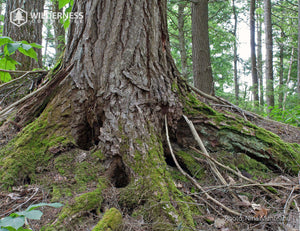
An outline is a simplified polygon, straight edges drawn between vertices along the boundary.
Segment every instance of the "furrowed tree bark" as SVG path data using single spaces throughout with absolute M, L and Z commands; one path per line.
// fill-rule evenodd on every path
M 6 9 L 4 26 L 3 31 L 3 35 L 10 37 L 15 41 L 20 41 L 24 40 L 30 43 L 36 43 L 42 45 L 42 30 L 43 24 L 42 19 L 40 22 L 32 20 L 30 16 L 32 12 L 44 12 L 44 0 L 39 1 L 31 0 L 23 0 L 19 1 L 9 0 L 6 3 Z M 14 58 L 22 65 L 16 67 L 20 70 L 31 70 L 34 68 L 42 68 L 42 50 L 34 48 L 37 53 L 38 62 L 31 58 L 20 53 L 21 52 L 16 52 Z M 28 21 L 26 24 L 19 27 L 11 23 L 10 22 L 10 13 L 18 8 L 25 10 L 28 14 Z
M 200 90 L 208 94 L 214 94 L 214 87 L 212 71 L 210 57 L 209 36 L 208 31 L 208 0 L 199 0 L 191 3 L 192 11 L 192 50 L 193 70 L 194 86 Z
M 172 119 L 181 115 L 181 110 L 176 96 L 170 88 L 176 77 L 174 72 L 175 68 L 169 52 L 166 19 L 166 6 L 164 2 L 153 2 L 141 1 L 134 3 L 123 0 L 114 3 L 109 1 L 101 2 L 97 1 L 78 3 L 74 3 L 74 11 L 90 13 L 86 15 L 84 23 L 71 23 L 68 34 L 73 34 L 73 38 L 68 43 L 64 60 L 66 64 L 75 64 L 66 83 L 58 97 L 71 99 L 68 105 L 75 114 L 71 119 L 72 126 L 71 131 L 73 136 L 80 147 L 87 149 L 94 144 L 98 144 L 99 148 L 110 158 L 127 155 L 134 156 L 134 152 L 138 149 L 134 141 L 140 137 L 144 137 L 145 141 L 150 137 L 150 127 L 155 128 L 155 133 L 159 134 L 164 113 L 168 114 Z M 130 148 L 126 154 L 120 149 L 123 141 L 120 126 L 125 134 L 131 138 L 127 141 Z M 146 152 L 142 148 L 139 152 Z M 96 16 L 99 21 L 95 21 Z

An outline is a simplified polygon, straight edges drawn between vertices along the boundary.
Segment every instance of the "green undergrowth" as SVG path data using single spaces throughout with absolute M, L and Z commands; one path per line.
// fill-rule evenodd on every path
M 191 117 L 201 118 L 205 123 L 210 125 L 211 129 L 206 129 L 207 125 L 202 127 L 199 124 L 197 131 L 201 133 L 203 137 L 211 137 L 216 136 L 218 145 L 210 145 L 208 140 L 208 148 L 213 151 L 218 151 L 220 147 L 224 150 L 230 153 L 240 153 L 245 154 L 256 161 L 260 162 L 272 171 L 286 172 L 292 174 L 298 174 L 300 167 L 300 144 L 293 144 L 285 142 L 278 136 L 245 120 L 234 114 L 228 113 L 224 114 L 216 111 L 198 100 L 193 94 L 189 93 L 187 99 L 186 104 L 184 109 L 185 113 Z

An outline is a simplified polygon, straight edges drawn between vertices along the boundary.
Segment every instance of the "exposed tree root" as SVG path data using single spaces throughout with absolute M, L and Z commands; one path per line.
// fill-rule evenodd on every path
M 193 91 L 203 99 L 208 99 L 206 100 L 211 101 L 210 106 L 217 110 L 222 110 L 222 112 L 231 111 L 229 112 L 238 113 L 245 120 L 255 124 L 258 126 L 270 131 L 278 135 L 282 139 L 287 142 L 294 143 L 300 143 L 300 129 L 296 127 L 276 121 L 263 117 L 255 113 L 244 110 L 237 106 L 222 98 L 214 96 L 209 95 L 196 88 L 189 84 L 187 84 L 189 88 Z

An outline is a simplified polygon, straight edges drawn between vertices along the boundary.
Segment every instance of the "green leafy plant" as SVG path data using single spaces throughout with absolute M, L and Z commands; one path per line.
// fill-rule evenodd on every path
M 67 18 L 63 18 L 62 17 L 61 22 L 63 25 L 65 30 L 69 27 L 70 23 L 70 18 L 69 13 L 73 12 L 72 11 L 72 9 L 74 2 L 74 0 L 58 0 L 59 4 L 59 9 L 61 9 L 65 7 L 66 8 L 65 10 L 65 14 L 68 14 L 68 17 Z
M 35 50 L 32 48 L 42 48 L 42 46 L 35 43 L 29 43 L 26 41 L 14 41 L 9 37 L 1 36 L 0 39 L 0 45 L 1 49 L 0 58 L 0 69 L 9 70 L 14 70 L 16 69 L 16 65 L 21 63 L 19 63 L 11 57 L 17 50 L 23 54 L 36 60 L 37 62 L 37 54 Z M 8 73 L 0 72 L 0 81 L 3 82 L 7 82 L 11 80 L 11 75 Z
M 5 217 L 0 220 L 0 231 L 25 231 L 32 230 L 27 227 L 28 228 L 23 228 L 27 223 L 27 219 L 39 220 L 43 214 L 40 210 L 36 210 L 36 208 L 44 206 L 48 206 L 56 208 L 63 206 L 61 203 L 38 203 L 40 204 L 35 204 L 30 206 L 24 211 L 13 213 L 11 214 L 7 217 Z

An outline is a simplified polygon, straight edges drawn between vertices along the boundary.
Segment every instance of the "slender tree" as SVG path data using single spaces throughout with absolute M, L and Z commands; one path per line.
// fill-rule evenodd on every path
M 297 90 L 298 96 L 300 99 L 300 0 L 298 2 L 298 60 L 297 77 Z
M 187 78 L 187 73 L 188 69 L 187 64 L 187 57 L 185 36 L 184 27 L 184 17 L 185 19 L 184 11 L 187 3 L 185 2 L 179 2 L 178 7 L 178 26 L 179 44 L 180 48 L 181 64 L 182 74 L 185 79 Z
M 212 72 L 210 57 L 209 37 L 208 30 L 208 0 L 199 0 L 191 3 L 192 5 L 192 45 L 193 67 L 194 83 L 195 87 L 209 94 L 214 94 L 214 86 Z
M 30 43 L 42 44 L 42 34 L 43 20 L 34 20 L 30 17 L 31 13 L 36 13 L 44 11 L 44 0 L 37 1 L 33 0 L 22 0 L 18 1 L 12 0 L 7 0 L 6 5 L 5 21 L 4 26 L 3 35 L 10 37 L 15 41 L 20 41 L 24 40 Z M 33 59 L 20 53 L 16 53 L 15 57 L 18 62 L 23 65 L 17 69 L 24 70 L 30 70 L 34 68 L 42 68 L 42 53 L 41 49 L 36 49 L 38 62 Z M 10 22 L 11 11 L 18 9 L 16 8 L 20 8 L 27 12 L 28 16 L 28 21 L 26 24 L 19 27 Z M 20 16 L 24 17 L 23 15 Z
M 233 0 L 232 3 L 233 12 L 234 18 L 234 29 L 233 33 L 234 37 L 234 77 L 235 95 L 236 102 L 238 105 L 239 99 L 239 82 L 238 75 L 237 64 L 238 60 L 237 47 L 237 32 L 238 16 L 235 3 L 235 0 Z
M 259 88 L 260 94 L 259 98 L 261 107 L 262 110 L 264 106 L 264 93 L 263 74 L 263 69 L 262 50 L 262 22 L 263 20 L 261 14 L 257 14 L 257 73 L 259 81 Z M 258 5 L 261 6 L 261 0 L 258 0 Z
M 59 58 L 63 51 L 65 46 L 65 30 L 62 23 L 61 24 L 60 20 L 53 20 L 53 26 L 55 38 L 55 60 L 57 60 Z M 63 13 L 63 9 L 59 9 L 59 0 L 53 0 L 52 7 L 52 11 L 56 13 Z
M 281 27 L 281 40 L 279 46 L 279 89 L 278 100 L 278 104 L 279 108 L 283 109 L 283 105 L 284 91 L 283 93 L 284 85 L 284 81 L 283 83 L 284 77 L 284 44 L 283 46 L 284 33 Z
M 265 34 L 266 54 L 265 72 L 266 78 L 266 93 L 267 105 L 270 111 L 274 106 L 274 87 L 273 66 L 273 50 L 272 31 L 271 10 L 271 0 L 264 0 L 264 10 Z
M 256 33 L 255 26 L 255 16 L 256 2 L 255 0 L 251 0 L 250 5 L 250 34 L 251 54 L 251 62 L 252 82 L 252 92 L 253 96 L 254 104 L 256 107 L 259 105 L 259 100 L 258 81 L 258 76 L 256 59 L 256 55 L 255 38 L 255 31 Z

